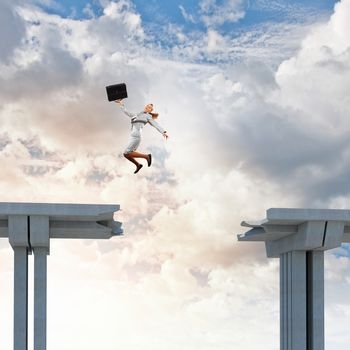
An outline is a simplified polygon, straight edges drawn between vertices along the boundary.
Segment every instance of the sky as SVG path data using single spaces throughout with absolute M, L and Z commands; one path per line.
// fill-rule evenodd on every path
M 350 1 L 215 0 L 183 1 L 130 0 L 108 1 L 0 0 L 0 185 L 1 201 L 121 204 L 115 219 L 123 222 L 124 236 L 104 241 L 52 240 L 48 260 L 48 349 L 66 349 L 188 350 L 245 349 L 277 350 L 279 345 L 279 268 L 277 259 L 267 259 L 263 244 L 237 242 L 236 234 L 244 232 L 239 222 L 249 219 L 262 219 L 271 207 L 350 208 L 350 149 L 348 116 L 350 111 Z M 348 245 L 344 245 L 325 255 L 326 346 L 328 350 L 348 350 L 350 313 L 350 258 Z M 153 164 L 134 176 L 133 165 L 122 157 L 130 132 L 129 121 L 116 104 L 107 102 L 105 86 L 123 82 L 127 84 L 129 97 L 124 101 L 128 110 L 138 112 L 150 101 L 159 113 L 159 122 L 168 132 L 170 138 L 166 142 L 155 129 L 146 125 L 139 150 L 153 154 Z M 0 349 L 12 349 L 13 253 L 7 240 L 0 239 Z M 31 316 L 33 307 L 31 293 L 29 299 Z M 28 339 L 32 347 L 32 332 Z

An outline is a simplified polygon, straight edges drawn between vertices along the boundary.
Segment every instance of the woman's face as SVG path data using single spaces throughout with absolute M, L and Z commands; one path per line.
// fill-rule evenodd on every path
M 153 104 L 147 104 L 145 107 L 145 112 L 150 113 L 153 111 Z

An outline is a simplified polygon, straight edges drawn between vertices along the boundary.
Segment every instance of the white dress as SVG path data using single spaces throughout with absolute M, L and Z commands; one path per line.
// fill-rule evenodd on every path
M 155 128 L 162 134 L 166 131 L 154 120 L 150 114 L 143 111 L 136 114 L 131 113 L 126 110 L 124 105 L 120 105 L 122 110 L 131 120 L 131 124 L 132 124 L 130 137 L 129 142 L 125 150 L 124 149 L 124 154 L 127 154 L 137 150 L 138 146 L 140 145 L 141 139 L 142 130 L 144 126 L 148 123 L 152 125 Z

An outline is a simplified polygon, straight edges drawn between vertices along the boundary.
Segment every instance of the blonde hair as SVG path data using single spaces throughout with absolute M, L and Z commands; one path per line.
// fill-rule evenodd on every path
M 158 118 L 159 114 L 157 113 L 149 113 L 152 117 L 154 119 Z
M 154 119 L 158 118 L 159 114 L 160 113 L 155 113 L 149 112 L 149 113 L 152 117 Z M 152 103 L 147 104 L 152 106 L 153 109 L 153 103 Z

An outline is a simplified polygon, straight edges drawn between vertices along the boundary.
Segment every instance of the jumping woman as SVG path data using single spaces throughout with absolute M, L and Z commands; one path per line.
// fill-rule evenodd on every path
M 156 121 L 158 114 L 156 113 L 152 113 L 153 109 L 153 104 L 148 104 L 145 106 L 143 111 L 136 114 L 131 113 L 126 110 L 122 100 L 116 100 L 115 102 L 119 105 L 122 110 L 131 120 L 132 125 L 130 138 L 129 143 L 126 148 L 124 152 L 124 156 L 130 161 L 136 165 L 136 169 L 134 172 L 135 174 L 144 166 L 138 162 L 137 162 L 136 158 L 143 158 L 147 160 L 148 166 L 150 166 L 152 162 L 152 158 L 151 154 L 144 154 L 136 151 L 141 141 L 141 136 L 143 127 L 148 123 L 158 130 L 167 140 L 168 136 L 166 132 Z

